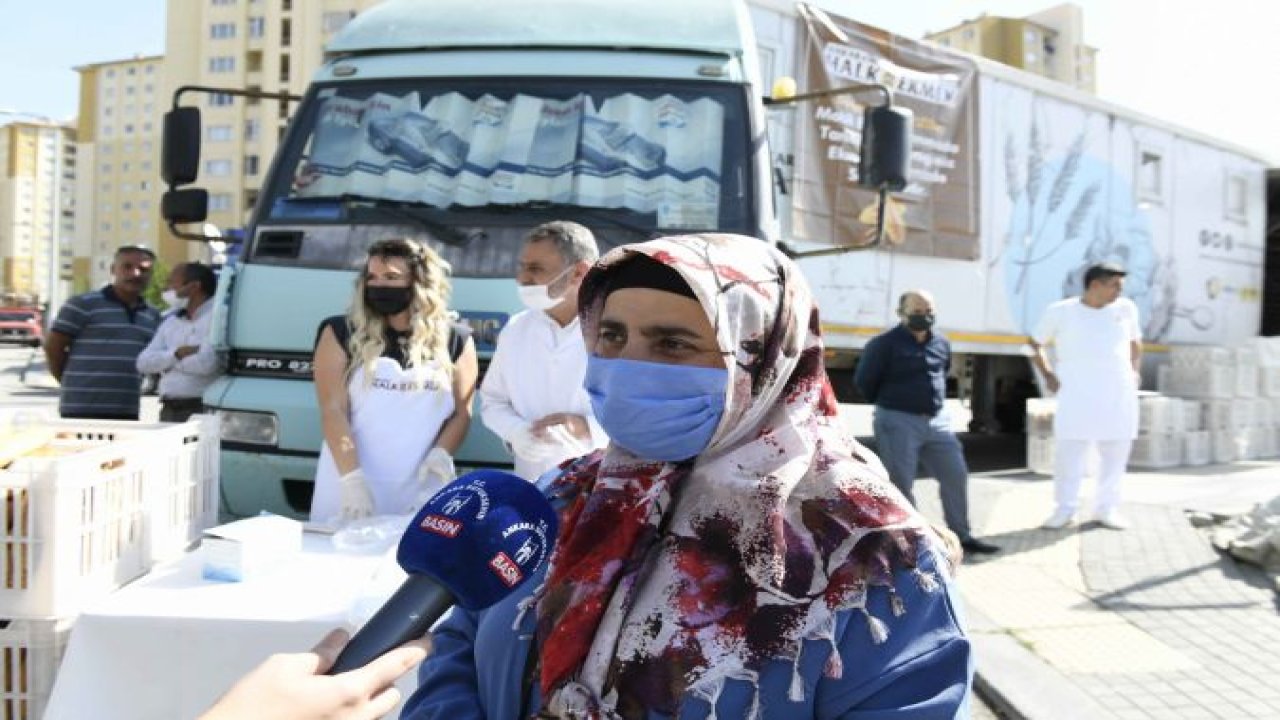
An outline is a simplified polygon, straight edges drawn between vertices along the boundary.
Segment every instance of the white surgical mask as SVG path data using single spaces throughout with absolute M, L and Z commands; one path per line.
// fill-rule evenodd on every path
M 517 290 L 521 301 L 527 308 L 537 311 L 544 311 L 553 308 L 562 301 L 564 297 L 552 297 L 549 291 L 549 287 L 563 277 L 573 269 L 572 264 L 544 285 L 518 285 Z
M 187 298 L 179 297 L 175 289 L 169 288 L 162 291 L 161 298 L 170 309 L 179 310 L 185 308 L 187 302 Z

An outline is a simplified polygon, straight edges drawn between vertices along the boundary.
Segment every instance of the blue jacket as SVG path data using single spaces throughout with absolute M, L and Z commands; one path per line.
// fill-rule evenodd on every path
M 860 611 L 839 614 L 835 636 L 844 664 L 840 680 L 822 676 L 831 645 L 825 641 L 805 641 L 799 669 L 806 689 L 802 703 L 787 700 L 793 665 L 778 660 L 768 663 L 760 675 L 760 720 L 839 718 L 854 720 L 944 720 L 968 718 L 972 661 L 971 648 L 957 615 L 952 584 L 944 580 L 941 590 L 926 594 L 908 571 L 897 575 L 895 586 L 907 610 L 901 617 L 893 617 L 885 588 L 874 588 L 869 592 L 868 609 L 890 629 L 886 642 L 873 644 L 865 616 Z M 543 581 L 534 576 L 512 597 L 487 610 L 473 613 L 456 607 L 433 630 L 433 653 L 420 665 L 418 689 L 405 704 L 402 720 L 515 720 L 529 717 L 529 708 L 520 709 L 524 671 L 535 630 L 535 611 L 531 608 L 515 631 L 516 604 Z M 751 686 L 742 680 L 729 680 L 715 708 L 719 718 L 746 718 L 753 699 Z M 681 720 L 708 717 L 710 707 L 705 701 L 689 697 L 678 714 Z M 933 557 L 926 553 L 921 557 L 921 569 L 934 571 Z M 532 708 L 536 708 L 538 690 L 536 677 L 532 683 Z M 666 717 L 651 713 L 650 720 Z
M 950 367 L 951 351 L 949 340 L 934 330 L 923 343 L 916 340 L 910 330 L 900 324 L 870 340 L 862 352 L 855 373 L 855 383 L 859 391 L 867 401 L 884 408 L 915 414 L 935 415 L 943 408 L 946 392 L 946 379 Z

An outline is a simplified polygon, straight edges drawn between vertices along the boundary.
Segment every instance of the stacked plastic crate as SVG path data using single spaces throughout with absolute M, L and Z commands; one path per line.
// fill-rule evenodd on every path
M 1261 352 L 1255 343 L 1237 348 L 1202 346 L 1181 346 L 1171 349 L 1171 363 L 1167 371 L 1167 390 L 1169 394 L 1197 400 L 1201 403 L 1201 424 L 1208 438 L 1208 457 L 1212 462 L 1221 463 L 1275 457 L 1280 451 L 1280 439 L 1276 435 L 1280 420 L 1280 361 L 1280 353 Z M 1188 433 L 1184 438 L 1184 455 L 1199 460 L 1201 436 Z
M 1139 400 L 1139 435 L 1134 441 L 1128 463 L 1130 467 L 1150 469 L 1168 468 L 1182 464 L 1183 454 L 1182 436 L 1184 421 L 1181 399 L 1156 395 L 1143 395 Z
M 1255 439 L 1262 445 L 1268 440 L 1272 456 L 1280 455 L 1280 337 L 1255 338 L 1254 345 L 1257 352 L 1258 368 L 1258 385 L 1255 397 L 1255 409 L 1260 416 L 1265 412 L 1270 424 L 1259 423 L 1258 433 Z
M 218 517 L 217 421 L 200 415 L 186 423 L 173 425 L 88 421 L 33 421 L 10 414 L 0 418 L 0 475 L 0 651 L 6 660 L 0 670 L 0 719 L 11 720 L 41 718 L 74 618 L 88 604 L 147 572 L 155 563 L 181 553 Z
M 1030 471 L 1039 474 L 1053 475 L 1054 463 L 1054 446 L 1053 427 L 1056 404 L 1055 399 L 1031 398 L 1026 401 L 1027 464 Z
M 1197 400 L 1174 398 L 1169 399 L 1179 404 L 1181 421 L 1182 466 L 1198 466 L 1208 464 L 1212 459 L 1211 433 L 1206 429 L 1204 418 L 1205 403 Z

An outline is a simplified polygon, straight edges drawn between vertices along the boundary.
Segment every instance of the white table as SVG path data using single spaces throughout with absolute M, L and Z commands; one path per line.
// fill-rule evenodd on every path
M 300 559 L 266 576 L 239 583 L 214 583 L 200 578 L 202 557 L 199 549 L 154 571 L 85 610 L 75 624 L 47 709 L 46 720 L 189 720 L 204 711 L 239 678 L 272 653 L 308 650 L 331 628 L 346 625 L 355 601 L 377 604 L 404 578 L 389 556 L 345 555 L 334 551 L 328 537 L 306 534 Z M 406 697 L 417 684 L 412 672 L 398 685 Z

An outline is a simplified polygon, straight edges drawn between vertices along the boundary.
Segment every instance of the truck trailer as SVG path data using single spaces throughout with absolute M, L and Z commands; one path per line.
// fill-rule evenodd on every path
M 939 324 L 959 354 L 957 391 L 973 404 L 975 430 L 1011 429 L 1034 382 L 1022 346 L 1040 311 L 1052 301 L 1078 292 L 1083 268 L 1094 261 L 1120 260 L 1129 270 L 1128 294 L 1140 305 L 1147 340 L 1158 350 L 1172 343 L 1231 343 L 1258 333 L 1263 257 L 1263 163 L 1248 152 L 1125 110 L 1044 79 L 844 19 L 811 5 L 759 0 L 649 0 L 645 2 L 386 0 L 353 19 L 328 45 L 328 57 L 295 110 L 245 230 L 245 248 L 219 284 L 213 339 L 225 357 L 227 374 L 208 390 L 204 402 L 221 416 L 224 511 L 306 513 L 322 434 L 310 372 L 312 345 L 320 319 L 344 311 L 368 244 L 390 235 L 413 236 L 431 245 L 453 266 L 453 307 L 472 327 L 483 364 L 504 321 L 520 309 L 512 278 L 525 231 L 544 221 L 569 218 L 592 228 L 603 250 L 665 234 L 717 231 L 755 236 L 796 256 L 819 298 L 833 383 L 842 399 L 854 399 L 850 373 L 866 340 L 892 323 L 899 293 L 926 288 L 938 298 Z M 910 170 L 900 191 L 886 197 L 861 184 L 864 110 L 890 102 L 915 114 Z M 462 467 L 508 463 L 505 449 L 477 418 L 455 461 Z M 200 209 L 178 202 L 191 173 L 167 176 L 176 195 L 164 207 L 171 223 L 198 219 Z M 199 157 L 187 131 L 166 133 L 165 158 Z

